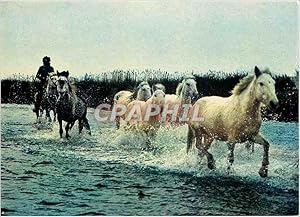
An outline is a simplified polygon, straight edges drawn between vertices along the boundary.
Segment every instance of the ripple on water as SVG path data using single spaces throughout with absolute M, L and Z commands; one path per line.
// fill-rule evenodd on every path
M 5 137 L 2 152 L 2 200 L 5 213 L 12 215 L 29 214 L 42 215 L 194 215 L 244 215 L 298 214 L 298 166 L 294 163 L 298 161 L 298 147 L 285 146 L 281 141 L 279 132 L 281 128 L 293 128 L 293 133 L 298 125 L 275 123 L 273 132 L 273 123 L 266 123 L 269 130 L 264 133 L 276 144 L 271 144 L 270 151 L 270 165 L 269 178 L 265 179 L 260 178 L 257 173 L 261 163 L 263 151 L 261 147 L 256 144 L 254 153 L 250 153 L 241 145 L 237 145 L 235 152 L 234 174 L 226 175 L 226 161 L 227 149 L 223 142 L 216 142 L 212 144 L 211 151 L 217 163 L 217 169 L 213 171 L 207 170 L 206 159 L 199 159 L 195 149 L 186 155 L 186 126 L 181 126 L 176 128 L 162 127 L 159 131 L 151 149 L 145 150 L 145 136 L 141 134 L 135 134 L 125 129 L 115 130 L 113 125 L 107 124 L 103 126 L 96 123 L 90 109 L 88 117 L 92 128 L 94 132 L 92 138 L 86 133 L 79 137 L 76 124 L 71 132 L 72 139 L 59 139 L 57 122 L 52 125 L 52 130 L 42 128 L 43 123 L 39 123 L 42 130 L 35 129 L 28 125 L 19 125 L 21 131 L 14 129 L 19 126 L 13 123 L 22 123 L 22 119 L 26 119 L 24 123 L 34 123 L 34 117 L 23 115 L 21 119 L 14 120 L 21 117 L 10 114 L 27 111 L 13 107 L 9 107 L 3 111 L 3 133 Z M 293 138 L 289 133 L 289 141 L 298 142 L 298 137 Z

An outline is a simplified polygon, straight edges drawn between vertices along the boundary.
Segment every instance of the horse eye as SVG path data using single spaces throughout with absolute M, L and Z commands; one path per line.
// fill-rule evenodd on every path
M 190 86 L 189 82 L 188 84 L 187 82 L 187 86 Z
M 260 86 L 264 86 L 264 85 L 261 81 L 260 84 L 259 82 Z

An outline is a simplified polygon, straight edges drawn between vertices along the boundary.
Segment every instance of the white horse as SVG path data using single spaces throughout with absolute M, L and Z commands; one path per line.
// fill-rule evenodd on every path
M 129 123 L 131 125 L 135 125 L 139 128 L 146 128 L 150 125 L 158 125 L 156 124 L 160 121 L 161 113 L 162 113 L 165 101 L 165 93 L 161 90 L 156 90 L 153 94 L 147 101 L 135 100 L 131 102 L 127 105 L 127 109 L 125 114 L 124 117 L 125 121 Z M 157 108 L 157 113 L 152 111 Z M 131 118 L 130 117 L 128 121 L 128 116 L 132 117 Z M 132 115 L 135 113 L 136 111 L 136 115 Z M 154 112 L 153 113 L 151 116 L 151 112 Z
M 144 81 L 140 83 L 135 92 L 127 91 L 120 91 L 116 93 L 113 99 L 114 100 L 114 104 L 121 104 L 126 106 L 131 102 L 136 99 L 137 100 L 144 101 L 148 100 L 151 96 L 151 89 L 149 84 L 145 81 Z M 116 118 L 116 124 L 117 130 L 120 126 L 120 118 L 118 115 Z
M 174 120 L 174 118 L 172 119 L 172 114 L 167 114 L 166 122 L 170 122 L 172 120 L 172 122 L 175 121 L 178 121 L 178 119 L 181 115 L 183 111 L 183 106 L 184 104 L 188 105 L 192 104 L 193 99 L 198 97 L 199 93 L 197 89 L 197 84 L 194 77 L 192 76 L 190 77 L 185 77 L 181 83 L 179 83 L 176 89 L 176 94 L 166 94 L 165 99 L 165 103 L 168 110 L 176 111 L 176 107 L 178 107 L 178 111 L 176 114 L 176 119 Z
M 68 71 L 64 71 L 60 73 L 57 71 L 58 79 L 57 89 L 59 96 L 57 102 L 57 117 L 60 127 L 59 131 L 61 139 L 63 132 L 62 125 L 62 121 L 66 121 L 67 123 L 65 128 L 66 132 L 66 138 L 69 138 L 70 136 L 68 132 L 74 124 L 77 119 L 79 123 L 79 133 L 81 133 L 83 126 L 87 129 L 90 135 L 91 135 L 90 127 L 86 116 L 87 114 L 87 107 L 83 100 L 77 96 L 70 83 L 68 79 L 69 73 Z
M 127 109 L 124 115 L 124 119 L 127 123 L 131 129 L 134 129 L 145 132 L 147 136 L 147 145 L 151 145 L 151 141 L 156 135 L 156 133 L 160 126 L 161 116 L 164 107 L 165 101 L 165 94 L 162 90 L 158 89 L 153 94 L 145 103 L 145 101 L 135 100 L 131 102 L 127 105 Z
M 160 83 L 155 83 L 157 84 L 153 84 L 152 87 L 152 93 L 153 93 L 157 90 L 162 90 L 165 94 L 166 90 L 166 89 L 164 85 Z
M 208 164 L 208 168 L 215 169 L 215 162 L 212 155 L 208 150 L 213 140 L 216 139 L 226 141 L 229 149 L 228 160 L 228 165 L 227 170 L 229 174 L 231 167 L 234 161 L 234 152 L 235 144 L 248 141 L 260 144 L 263 146 L 264 151 L 262 165 L 259 171 L 260 177 L 265 177 L 268 175 L 269 155 L 269 144 L 262 136 L 259 132 L 262 123 L 261 112 L 261 108 L 262 104 L 266 105 L 272 108 L 277 108 L 279 104 L 275 91 L 275 83 L 268 70 L 260 71 L 255 65 L 255 75 L 246 77 L 239 82 L 234 88 L 230 97 L 220 97 L 216 96 L 204 97 L 198 100 L 194 105 L 190 112 L 189 119 L 189 123 L 187 146 L 187 153 L 191 148 L 195 139 L 200 156 L 204 154 L 207 158 Z M 193 117 L 201 117 L 201 120 L 193 120 Z

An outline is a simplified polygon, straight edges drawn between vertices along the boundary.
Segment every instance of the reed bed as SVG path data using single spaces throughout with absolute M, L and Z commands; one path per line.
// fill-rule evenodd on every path
M 122 70 L 120 69 L 109 72 L 99 73 L 98 75 L 86 74 L 83 76 L 74 78 L 76 84 L 78 89 L 78 93 L 87 103 L 89 107 L 95 107 L 101 103 L 111 103 L 115 93 L 121 90 L 134 90 L 142 80 L 147 80 L 151 85 L 158 82 L 166 85 L 166 93 L 174 93 L 177 85 L 186 74 L 194 75 L 196 79 L 198 90 L 201 96 L 209 96 L 213 95 L 224 96 L 229 96 L 232 89 L 241 78 L 248 74 L 246 71 L 238 71 L 230 73 L 226 73 L 221 71 L 195 72 L 170 72 L 159 70 L 146 69 L 142 71 L 136 70 Z M 264 119 L 271 119 L 281 121 L 298 121 L 298 91 L 294 83 L 292 78 L 286 75 L 275 75 L 277 95 L 280 102 L 280 106 L 275 112 L 267 109 L 262 110 Z M 35 88 L 34 81 L 34 76 L 24 76 L 21 74 L 16 74 L 9 78 L 1 80 L 1 103 L 33 104 L 34 99 Z

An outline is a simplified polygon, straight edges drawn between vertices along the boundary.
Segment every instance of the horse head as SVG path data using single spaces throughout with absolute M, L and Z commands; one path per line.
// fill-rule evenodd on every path
M 194 77 L 188 76 L 190 77 L 185 77 L 181 84 L 182 85 L 181 88 L 180 95 L 185 98 L 186 96 L 186 98 L 190 97 L 191 99 L 198 98 L 199 94 L 198 90 L 197 89 L 197 84 Z
M 275 81 L 272 77 L 269 70 L 267 69 L 263 71 L 261 71 L 256 65 L 254 70 L 255 74 L 255 80 L 253 85 L 255 85 L 254 91 L 255 97 L 255 99 L 267 106 L 273 109 L 275 109 L 279 106 L 279 102 L 276 94 L 275 87 Z
M 71 90 L 68 78 L 69 74 L 69 72 L 68 71 L 58 72 L 57 70 L 57 77 L 58 75 L 57 82 L 57 90 L 59 94 L 63 95 L 70 92 Z
M 161 113 L 162 111 L 162 107 L 164 106 L 165 102 L 165 93 L 161 90 L 157 89 L 159 90 L 157 90 L 154 92 L 149 100 L 152 102 L 150 103 L 157 105 L 161 108 Z
M 58 76 L 55 74 L 50 74 L 48 78 L 47 79 L 47 93 L 50 94 L 55 94 L 56 96 L 57 92 L 57 84 Z
M 138 87 L 137 95 L 137 99 L 140 100 L 146 100 L 150 98 L 151 96 L 151 88 L 147 81 L 144 81 L 140 83 Z
M 165 86 L 164 85 L 160 83 L 155 83 L 157 84 L 153 84 L 152 86 L 152 90 L 153 94 L 156 90 L 163 90 L 161 91 L 165 92 Z

